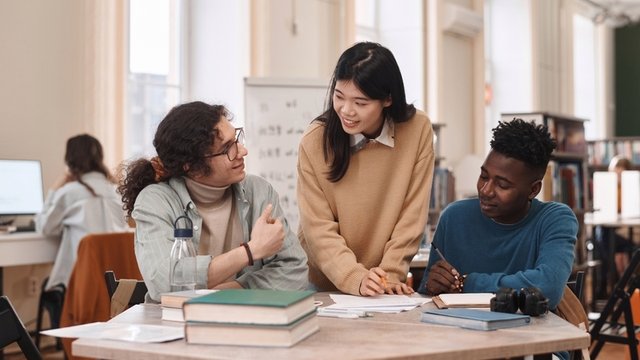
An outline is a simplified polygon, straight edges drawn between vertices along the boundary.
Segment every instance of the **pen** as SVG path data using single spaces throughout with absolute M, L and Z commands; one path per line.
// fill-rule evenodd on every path
M 359 318 L 359 316 L 355 314 L 351 313 L 342 313 L 322 312 L 322 311 L 317 313 L 318 316 L 326 317 L 345 318 L 354 319 Z
M 448 262 L 442 253 L 432 241 L 431 245 L 438 255 L 442 260 L 448 263 Z M 456 275 L 454 275 L 455 279 L 458 280 L 459 280 L 459 277 Z M 457 289 L 461 288 L 458 286 L 456 286 Z
M 325 314 L 329 313 L 336 314 L 345 314 L 354 315 L 358 317 L 368 317 L 372 315 L 369 312 L 357 310 L 350 309 L 332 308 L 325 307 L 323 308 L 318 308 L 318 314 Z
M 435 243 L 432 242 L 431 245 L 436 252 L 440 258 L 446 262 L 448 262 L 444 256 L 441 252 L 436 246 Z

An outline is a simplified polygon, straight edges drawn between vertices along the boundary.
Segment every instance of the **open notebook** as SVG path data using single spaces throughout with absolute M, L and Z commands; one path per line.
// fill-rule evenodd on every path
M 445 293 L 432 297 L 432 300 L 437 307 L 441 309 L 448 308 L 490 308 L 490 299 L 496 294 L 492 293 Z

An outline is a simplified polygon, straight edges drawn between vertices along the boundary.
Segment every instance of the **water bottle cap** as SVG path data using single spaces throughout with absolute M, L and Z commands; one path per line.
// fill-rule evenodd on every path
M 191 219 L 188 217 L 183 215 L 177 218 L 174 223 L 174 237 L 177 238 L 189 238 L 193 237 L 193 225 Z M 178 221 L 181 219 L 185 219 L 185 222 L 187 227 L 185 228 L 180 228 L 178 225 Z
M 192 229 L 174 229 L 174 237 L 177 238 L 191 238 L 193 237 L 193 233 Z

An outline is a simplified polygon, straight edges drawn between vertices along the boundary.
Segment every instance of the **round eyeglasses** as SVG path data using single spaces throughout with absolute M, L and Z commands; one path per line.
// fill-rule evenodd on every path
M 230 162 L 236 159 L 239 153 L 238 143 L 244 145 L 244 133 L 243 128 L 236 128 L 236 138 L 234 142 L 230 143 L 219 153 L 211 154 L 204 155 L 205 158 L 209 158 L 218 156 L 223 155 L 227 155 Z

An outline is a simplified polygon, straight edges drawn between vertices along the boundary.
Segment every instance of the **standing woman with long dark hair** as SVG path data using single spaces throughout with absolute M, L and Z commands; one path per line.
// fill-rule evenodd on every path
M 434 165 L 433 130 L 427 115 L 407 103 L 400 70 L 391 52 L 380 44 L 364 42 L 355 44 L 341 55 L 334 71 L 326 111 L 312 122 L 304 135 L 299 148 L 297 194 L 301 220 L 299 238 L 308 255 L 310 280 L 318 290 L 339 290 L 345 293 L 368 296 L 384 293 L 397 294 L 410 294 L 414 290 L 404 284 L 411 260 L 416 253 L 425 230 Z
M 46 288 L 49 289 L 59 284 L 67 285 L 72 270 L 75 263 L 77 250 L 80 241 L 87 233 L 122 231 L 127 227 L 122 204 L 116 191 L 116 182 L 103 162 L 103 149 L 99 141 L 91 135 L 83 134 L 69 138 L 66 145 L 65 159 L 66 171 L 59 181 L 50 189 L 42 211 L 35 219 L 36 230 L 48 236 L 63 236 L 60 245 Z

